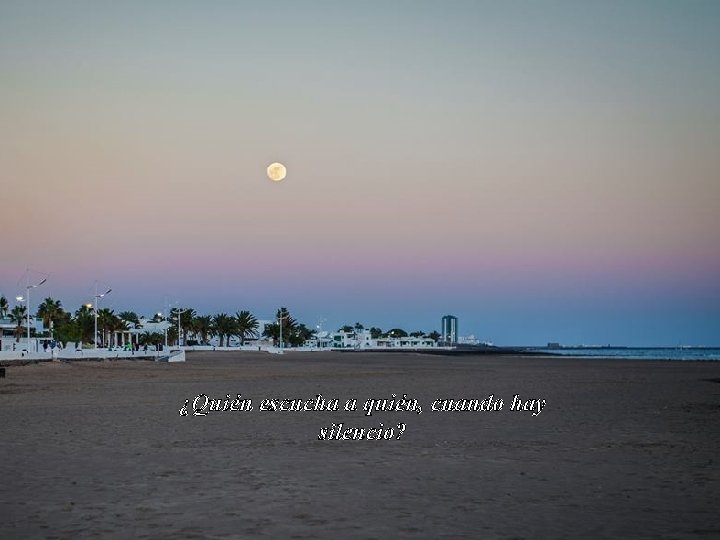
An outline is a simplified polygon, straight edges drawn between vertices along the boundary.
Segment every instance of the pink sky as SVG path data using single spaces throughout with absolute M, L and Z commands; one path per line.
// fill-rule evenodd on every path
M 167 296 L 209 311 L 240 309 L 247 300 L 266 317 L 284 303 L 310 318 L 327 318 L 338 324 L 363 316 L 432 328 L 446 311 L 461 315 L 468 332 L 523 341 L 525 333 L 495 324 L 490 314 L 476 312 L 489 295 L 527 312 L 542 309 L 542 291 L 555 291 L 545 333 L 563 336 L 565 321 L 581 298 L 580 285 L 605 292 L 608 302 L 653 296 L 677 299 L 665 307 L 677 317 L 645 330 L 660 339 L 680 323 L 701 328 L 692 339 L 707 340 L 720 333 L 720 314 L 705 304 L 720 297 L 715 277 L 720 274 L 720 138 L 717 18 L 669 6 L 640 9 L 636 6 L 547 8 L 480 5 L 439 12 L 428 4 L 409 14 L 390 7 L 377 13 L 349 6 L 325 11 L 310 3 L 274 14 L 278 38 L 269 42 L 259 32 L 265 8 L 182 6 L 169 13 L 156 7 L 52 4 L 41 9 L 20 4 L 6 7 L 0 21 L 0 177 L 4 228 L 0 291 L 11 298 L 26 267 L 53 275 L 45 290 L 75 307 L 97 279 L 114 287 L 114 306 L 152 312 Z M 264 170 L 273 160 L 286 163 L 289 177 L 278 185 L 267 181 Z M 587 329 L 567 335 L 567 339 L 593 339 L 592 328 L 605 323 L 592 317 Z M 390 307 L 381 304 L 395 290 Z

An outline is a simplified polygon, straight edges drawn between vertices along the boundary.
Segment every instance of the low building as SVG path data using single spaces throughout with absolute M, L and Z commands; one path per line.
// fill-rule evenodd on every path
M 349 348 L 360 349 L 373 347 L 375 344 L 368 329 L 358 329 L 351 331 L 345 331 L 341 330 L 331 334 L 333 348 L 340 348 L 344 349 Z
M 414 337 L 410 336 L 404 337 L 381 337 L 374 339 L 368 329 L 362 329 L 349 332 L 339 331 L 332 334 L 332 347 L 338 349 L 358 349 L 362 350 L 396 348 L 429 348 L 438 346 L 436 341 L 428 337 Z
M 23 332 L 19 339 L 15 338 L 15 332 L 18 325 L 8 317 L 0 318 L 0 351 L 27 349 L 27 321 L 24 319 L 22 324 Z M 43 338 L 39 337 L 45 332 L 44 324 L 42 319 L 31 317 L 30 320 L 31 336 L 30 349 L 36 351 L 41 347 L 37 342 L 45 340 L 50 340 L 50 338 Z
M 410 348 L 414 349 L 421 348 L 431 348 L 437 346 L 437 342 L 431 338 L 427 337 L 418 337 L 409 336 L 405 337 L 397 337 L 377 338 L 375 347 L 380 348 Z

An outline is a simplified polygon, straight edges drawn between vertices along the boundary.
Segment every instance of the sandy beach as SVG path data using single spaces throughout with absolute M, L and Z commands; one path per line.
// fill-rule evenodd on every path
M 459 358 L 416 354 L 334 353 L 297 353 L 280 356 L 261 353 L 190 353 L 184 365 L 142 361 L 58 362 L 7 368 L 7 377 L 0 380 L 0 538 L 460 538 L 504 538 L 653 537 L 696 538 L 720 535 L 718 451 L 720 444 L 720 363 L 626 361 L 481 356 Z M 252 399 L 253 411 L 213 411 L 204 416 L 192 414 L 192 400 L 203 393 L 211 399 Z M 324 399 L 338 399 L 340 410 L 261 410 L 262 399 L 310 401 L 320 393 Z M 432 403 L 445 399 L 486 399 L 503 400 L 502 411 L 432 411 Z M 368 417 L 362 407 L 367 399 L 390 399 L 392 394 L 417 400 L 423 412 L 377 411 Z M 378 436 L 380 425 L 394 428 L 393 439 L 341 440 L 346 428 L 366 428 Z M 515 394 L 522 402 L 546 400 L 542 411 L 510 410 Z M 343 422 L 340 440 L 317 440 L 321 429 Z M 357 398 L 357 411 L 344 411 L 346 400 Z M 178 414 L 187 399 L 191 414 Z

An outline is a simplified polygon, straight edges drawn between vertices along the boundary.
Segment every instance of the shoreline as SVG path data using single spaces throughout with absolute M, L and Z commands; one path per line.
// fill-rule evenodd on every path
M 497 348 L 500 350 L 458 350 L 400 349 L 344 349 L 318 350 L 284 349 L 283 353 L 289 358 L 314 354 L 325 355 L 336 354 L 349 357 L 355 355 L 376 355 L 392 357 L 403 355 L 421 355 L 430 357 L 469 358 L 475 357 L 482 359 L 497 357 L 501 358 L 558 359 L 580 361 L 638 362 L 645 364 L 655 362 L 668 362 L 688 364 L 696 363 L 701 364 L 720 362 L 718 358 L 679 358 L 642 356 L 642 357 L 590 355 L 575 355 L 538 351 L 525 351 L 514 348 Z M 15 367 L 32 364 L 56 362 L 71 363 L 77 362 L 132 361 L 167 362 L 172 355 L 184 353 L 187 358 L 199 355 L 222 355 L 235 354 L 241 357 L 253 354 L 268 358 L 276 356 L 273 351 L 249 349 L 225 349 L 196 351 L 184 348 L 165 351 L 153 351 L 153 354 L 142 353 L 130 354 L 118 354 L 114 351 L 105 351 L 99 356 L 91 356 L 93 350 L 85 351 L 83 356 L 43 356 L 39 358 L 30 358 L 0 359 L 0 367 Z

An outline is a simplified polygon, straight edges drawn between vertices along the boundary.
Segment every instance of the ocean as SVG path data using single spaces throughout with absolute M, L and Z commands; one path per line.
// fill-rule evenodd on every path
M 530 349 L 534 352 L 539 352 L 565 356 L 582 357 L 595 357 L 626 359 L 667 360 L 682 361 L 720 361 L 720 348 L 714 347 L 650 347 L 646 348 L 626 347 L 563 347 L 558 349 L 542 347 L 542 348 Z

